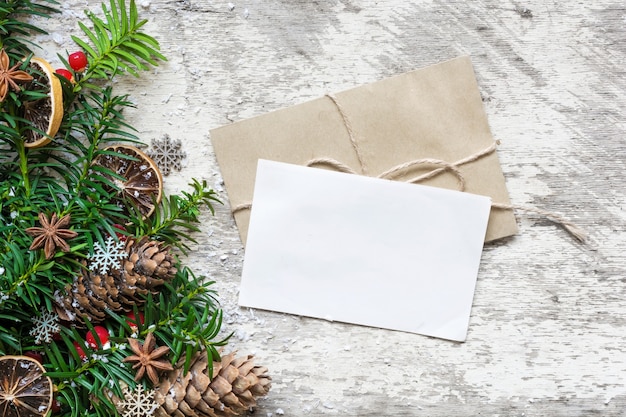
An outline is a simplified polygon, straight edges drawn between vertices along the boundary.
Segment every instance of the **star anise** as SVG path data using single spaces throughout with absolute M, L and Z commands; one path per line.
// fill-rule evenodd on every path
M 50 259 L 54 256 L 57 246 L 64 252 L 69 252 L 70 248 L 65 240 L 77 237 L 78 233 L 65 228 L 69 225 L 71 218 L 69 214 L 64 216 L 59 220 L 55 212 L 49 221 L 43 213 L 38 215 L 41 227 L 30 227 L 24 231 L 31 236 L 35 237 L 29 249 L 34 250 L 43 247 L 46 259 Z
M 161 346 L 155 350 L 155 339 L 153 333 L 150 332 L 142 345 L 136 338 L 128 338 L 129 345 L 135 354 L 124 358 L 122 362 L 135 362 L 132 368 L 137 370 L 134 380 L 138 381 L 146 374 L 154 386 L 159 383 L 158 371 L 169 371 L 173 370 L 173 366 L 166 360 L 157 360 L 166 354 L 170 351 L 169 346 Z
M 16 70 L 23 63 L 19 62 L 12 67 L 9 67 L 10 63 L 10 60 L 8 55 L 3 48 L 0 52 L 0 102 L 4 101 L 11 86 L 15 91 L 19 91 L 18 82 L 27 82 L 33 80 L 32 76 L 26 72 L 21 70 Z

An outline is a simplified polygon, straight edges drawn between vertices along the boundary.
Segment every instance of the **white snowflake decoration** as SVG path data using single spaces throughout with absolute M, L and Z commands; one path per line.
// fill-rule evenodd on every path
M 127 253 L 124 251 L 125 243 L 122 241 L 117 241 L 110 235 L 105 242 L 105 246 L 103 248 L 98 241 L 94 246 L 94 253 L 89 257 L 90 263 L 89 267 L 91 271 L 97 272 L 103 275 L 108 273 L 112 269 L 119 269 L 121 266 L 121 261 L 127 257 Z
M 143 417 L 152 415 L 159 405 L 154 400 L 154 391 L 146 391 L 142 385 L 138 385 L 134 391 L 129 390 L 127 386 L 123 388 L 124 398 L 117 403 L 117 407 L 122 416 L 123 417 Z
M 172 168 L 180 171 L 182 168 L 182 159 L 186 158 L 186 153 L 181 150 L 181 140 L 172 140 L 169 135 L 165 134 L 161 140 L 157 140 L 153 139 L 151 143 L 153 149 L 146 152 L 148 156 L 154 160 L 161 170 L 163 175 L 169 175 Z
M 54 335 L 60 332 L 59 321 L 59 317 L 57 314 L 51 313 L 43 309 L 40 316 L 34 317 L 32 319 L 34 327 L 29 332 L 30 335 L 35 337 L 35 344 L 42 344 L 42 342 L 48 343 L 52 342 Z

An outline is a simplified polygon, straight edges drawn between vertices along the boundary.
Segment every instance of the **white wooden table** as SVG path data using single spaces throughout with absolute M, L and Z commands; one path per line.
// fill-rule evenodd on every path
M 243 353 L 251 352 L 272 371 L 274 386 L 255 416 L 307 416 L 330 415 L 361 416 L 626 416 L 626 116 L 626 9 L 621 1 L 598 0 L 591 2 L 558 1 L 278 0 L 217 1 L 203 0 L 138 0 L 149 33 L 158 38 L 169 61 L 140 79 L 121 79 L 117 92 L 127 91 L 138 106 L 128 114 L 146 144 L 167 134 L 183 142 L 187 166 L 165 178 L 168 192 L 184 189 L 191 178 L 207 179 L 226 201 L 213 218 L 208 215 L 188 264 L 197 272 L 215 280 L 226 318 L 224 330 L 236 332 L 229 346 Z M 208 135 L 209 129 L 462 55 L 471 55 L 494 136 L 501 141 L 498 153 L 513 203 L 564 213 L 591 234 L 588 245 L 580 245 L 547 220 L 519 215 L 520 235 L 484 247 L 467 342 L 461 344 L 415 335 L 238 308 L 236 302 L 244 254 Z M 76 29 L 75 19 L 85 7 L 98 11 L 99 2 L 92 0 L 62 1 L 63 17 L 49 24 L 51 35 L 41 39 L 51 47 L 42 53 L 55 63 L 57 52 L 75 49 L 69 37 Z

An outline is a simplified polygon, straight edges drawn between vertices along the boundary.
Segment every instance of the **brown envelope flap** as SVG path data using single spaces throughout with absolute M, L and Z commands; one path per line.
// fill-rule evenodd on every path
M 395 166 L 415 159 L 430 158 L 453 163 L 488 148 L 494 144 L 469 56 L 459 58 L 338 93 L 335 97 L 347 119 L 363 162 L 361 166 L 344 120 L 336 104 L 328 96 L 211 130 L 210 135 L 232 207 L 252 202 L 256 167 L 259 158 L 303 165 L 313 159 L 328 157 L 347 165 L 357 172 L 375 177 Z M 504 179 L 495 151 L 459 168 L 466 185 L 465 191 L 488 196 L 495 202 L 508 204 L 509 200 Z M 492 210 L 486 237 L 488 241 L 512 235 L 518 231 L 512 210 Z M 457 190 L 460 184 L 454 175 L 443 174 L 419 183 Z M 242 240 L 245 244 L 250 210 L 240 210 L 234 215 Z M 405 180 L 434 169 L 435 165 L 425 164 L 397 180 Z

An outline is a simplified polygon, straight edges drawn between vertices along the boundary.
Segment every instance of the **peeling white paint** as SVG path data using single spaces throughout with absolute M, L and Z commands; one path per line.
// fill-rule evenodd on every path
M 269 367 L 275 381 L 269 397 L 261 401 L 258 415 L 431 416 L 471 415 L 498 416 L 623 416 L 626 411 L 626 214 L 626 141 L 626 83 L 623 74 L 626 57 L 623 5 L 613 1 L 575 2 L 446 1 L 366 0 L 316 1 L 182 2 L 154 0 L 140 2 L 142 15 L 150 20 L 145 29 L 157 37 L 169 61 L 140 79 L 120 78 L 118 93 L 129 92 L 138 105 L 126 114 L 146 143 L 167 133 L 181 140 L 188 155 L 187 166 L 166 178 L 166 193 L 186 189 L 190 178 L 207 179 L 219 192 L 225 206 L 217 206 L 215 217 L 203 213 L 202 233 L 189 260 L 190 266 L 214 279 L 224 311 L 225 333 L 237 330 L 230 347 L 255 354 L 257 361 Z M 521 232 L 517 237 L 484 248 L 467 343 L 457 344 L 420 336 L 237 308 L 238 286 L 244 254 L 207 134 L 209 129 L 460 55 L 471 54 L 493 134 L 503 144 L 497 149 L 513 202 L 559 212 L 573 218 L 593 236 L 588 248 L 575 243 L 560 229 L 542 219 L 518 213 Z M 39 38 L 50 47 L 41 53 L 55 62 L 56 53 L 76 49 L 69 37 L 80 33 L 74 21 L 88 4 L 83 0 L 68 0 L 59 5 L 63 12 L 49 27 L 50 36 Z M 530 9 L 533 17 L 522 17 L 517 8 Z

